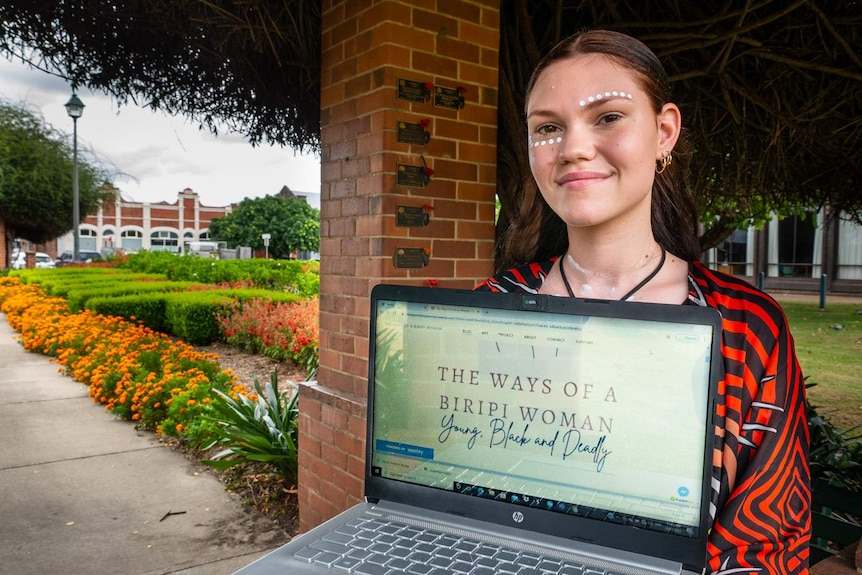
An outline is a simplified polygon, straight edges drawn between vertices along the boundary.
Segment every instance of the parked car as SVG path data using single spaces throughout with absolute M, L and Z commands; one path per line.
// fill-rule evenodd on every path
M 96 261 L 100 261 L 104 259 L 99 251 L 91 251 L 79 250 L 79 261 L 83 263 L 87 263 Z M 63 266 L 71 264 L 73 260 L 73 251 L 64 251 L 57 259 L 55 263 L 58 266 Z
M 41 252 L 36 252 L 35 257 L 36 260 L 35 265 L 36 268 L 53 268 L 57 266 L 49 254 Z M 22 269 L 26 268 L 26 253 L 18 251 L 20 252 L 13 254 L 11 269 Z

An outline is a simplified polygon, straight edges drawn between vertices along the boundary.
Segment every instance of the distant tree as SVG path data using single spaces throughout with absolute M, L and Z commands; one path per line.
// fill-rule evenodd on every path
M 0 217 L 5 222 L 6 245 L 12 247 L 14 239 L 21 238 L 37 243 L 43 243 L 64 234 L 73 228 L 73 155 L 72 144 L 66 136 L 47 125 L 41 115 L 28 109 L 25 105 L 0 101 Z M 106 174 L 103 169 L 81 157 L 79 152 L 78 170 L 79 186 L 79 204 L 81 217 L 96 211 L 100 201 L 116 193 L 112 185 L 104 185 Z
M 293 253 L 303 251 L 319 251 L 320 235 L 320 212 L 303 200 L 278 196 L 266 196 L 255 199 L 246 198 L 232 212 L 221 218 L 216 218 L 211 221 L 209 229 L 212 239 L 227 242 L 229 247 L 249 246 L 257 250 L 264 250 L 263 234 L 268 233 L 271 237 L 268 249 L 271 256 L 277 258 L 289 258 Z

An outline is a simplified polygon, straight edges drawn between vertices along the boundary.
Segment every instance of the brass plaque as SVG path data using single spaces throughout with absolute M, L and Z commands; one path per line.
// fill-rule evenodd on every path
M 396 181 L 397 185 L 401 185 L 411 187 L 423 187 L 427 185 L 428 179 L 424 166 L 404 164 L 397 164 Z
M 396 226 L 401 227 L 423 227 L 429 224 L 429 218 L 423 207 L 398 205 L 396 212 Z
M 397 95 L 398 99 L 406 100 L 411 102 L 424 103 L 430 98 L 430 91 L 425 82 L 420 82 L 398 78 Z
M 396 252 L 393 258 L 394 266 L 397 268 L 420 269 L 426 266 L 429 261 L 429 257 L 423 248 L 396 248 Z
M 397 131 L 397 142 L 419 145 L 426 145 L 430 139 L 430 133 L 427 132 L 422 124 L 405 122 L 398 122 Z
M 463 108 L 465 104 L 464 98 L 460 90 L 435 86 L 434 99 L 434 106 L 444 108 L 455 110 L 459 110 Z

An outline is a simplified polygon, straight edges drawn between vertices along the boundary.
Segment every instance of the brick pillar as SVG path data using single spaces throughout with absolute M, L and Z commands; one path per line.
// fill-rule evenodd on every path
M 356 2 L 343 0 L 322 0 L 322 39 L 321 125 L 322 129 L 320 369 L 317 382 L 300 388 L 299 497 L 301 531 L 305 531 L 362 499 L 365 449 L 369 294 L 378 282 L 469 288 L 492 273 L 495 211 L 499 16 L 499 0 L 445 0 Z M 399 247 L 425 251 L 429 255 L 426 267 L 396 267 L 392 259 Z M 422 125 L 427 119 L 428 143 L 406 143 L 396 135 L 399 122 Z M 433 173 L 427 186 L 397 179 L 398 166 L 422 167 L 422 158 Z M 429 101 L 413 102 L 398 90 L 399 79 L 434 86 Z M 397 225 L 396 212 L 400 206 L 426 211 L 431 219 L 426 227 Z M 457 110 L 448 100 L 435 105 L 434 92 L 441 87 L 443 95 L 462 94 L 464 107 Z

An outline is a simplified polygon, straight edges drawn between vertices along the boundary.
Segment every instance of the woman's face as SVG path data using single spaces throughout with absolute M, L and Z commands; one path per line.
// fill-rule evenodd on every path
M 674 104 L 666 104 L 658 114 L 634 73 L 604 55 L 590 54 L 553 63 L 543 71 L 534 86 L 527 104 L 528 147 L 531 171 L 545 200 L 569 227 L 580 228 L 618 224 L 630 226 L 635 220 L 649 225 L 651 193 L 657 160 L 673 148 L 679 133 L 679 110 Z

